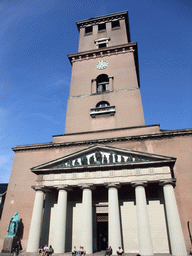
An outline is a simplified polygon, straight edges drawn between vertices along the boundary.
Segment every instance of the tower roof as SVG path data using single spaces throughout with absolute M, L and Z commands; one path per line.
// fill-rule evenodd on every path
M 77 21 L 76 23 L 78 28 L 82 25 L 87 25 L 87 23 L 90 23 L 103 21 L 111 19 L 111 20 L 114 19 L 118 19 L 124 17 L 124 18 L 128 18 L 128 11 L 125 11 L 121 12 L 105 15 L 97 17 L 91 18 L 85 20 Z

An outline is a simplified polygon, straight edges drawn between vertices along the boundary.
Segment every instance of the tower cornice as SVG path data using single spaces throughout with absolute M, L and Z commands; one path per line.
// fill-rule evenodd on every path
M 123 12 L 116 13 L 102 16 L 88 19 L 80 21 L 78 21 L 76 22 L 78 29 L 78 30 L 82 27 L 84 27 L 92 25 L 96 25 L 100 23 L 111 22 L 109 21 L 124 19 L 128 19 L 128 13 L 127 11 L 123 11 Z
M 136 51 L 137 54 L 137 44 L 135 41 L 134 43 L 130 43 L 116 46 L 108 47 L 100 49 L 96 49 L 87 51 L 79 52 L 67 55 L 71 63 L 75 61 L 87 60 L 90 58 L 99 58 L 105 56 L 109 56 L 112 54 L 116 54 L 123 53 L 128 52 L 126 51 L 132 52 Z

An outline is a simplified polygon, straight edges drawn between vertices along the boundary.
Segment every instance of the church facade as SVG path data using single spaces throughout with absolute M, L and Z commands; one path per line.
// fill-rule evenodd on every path
M 87 254 L 101 251 L 112 245 L 114 255 L 119 246 L 123 247 L 125 253 L 139 253 L 143 255 L 151 255 L 164 253 L 181 256 L 187 255 L 187 247 L 191 244 L 190 235 L 190 226 L 192 207 L 191 203 L 192 193 L 190 189 L 192 180 L 191 139 L 192 129 L 161 131 L 158 125 L 145 125 L 140 90 L 137 44 L 130 41 L 129 24 L 127 11 L 76 22 L 79 32 L 79 44 L 78 53 L 68 55 L 72 68 L 71 84 L 67 110 L 65 134 L 53 136 L 53 142 L 47 143 L 19 146 L 14 148 L 15 156 L 2 217 L 0 225 L 0 241 L 2 246 L 10 218 L 17 210 L 23 227 L 20 237 L 23 248 L 26 253 L 37 253 L 39 245 L 52 244 L 55 253 L 63 253 L 71 251 L 73 247 L 84 246 Z

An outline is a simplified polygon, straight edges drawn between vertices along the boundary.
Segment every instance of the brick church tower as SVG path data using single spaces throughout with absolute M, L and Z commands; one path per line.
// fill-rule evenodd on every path
M 145 125 L 141 100 L 139 85 L 139 77 L 137 49 L 137 44 L 130 41 L 129 28 L 127 12 L 123 12 L 77 22 L 77 26 L 79 30 L 79 44 L 78 53 L 72 54 L 68 56 L 72 65 L 72 71 L 70 92 L 70 96 L 68 102 L 65 133 L 71 133 L 93 131 L 99 130 L 114 129 Z

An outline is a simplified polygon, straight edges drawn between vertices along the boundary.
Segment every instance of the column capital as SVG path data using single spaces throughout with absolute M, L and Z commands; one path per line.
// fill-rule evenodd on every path
M 39 185 L 35 185 L 37 186 L 31 186 L 33 190 L 34 189 L 36 191 L 40 191 L 45 192 L 45 186 Z
M 78 186 L 83 190 L 83 189 L 87 189 L 94 190 L 95 188 L 93 184 L 83 184 Z
M 36 191 L 41 191 L 45 193 L 50 192 L 52 191 L 53 187 L 49 187 L 41 185 L 38 185 L 34 186 L 30 186 Z
M 54 187 L 58 190 L 63 190 L 70 191 L 73 189 L 69 187 L 70 186 L 63 184 L 65 185 L 59 185 Z
M 106 188 L 110 188 L 114 187 L 118 189 L 121 187 L 120 183 L 108 183 L 110 184 L 106 184 Z
M 159 180 L 159 185 L 162 186 L 169 184 L 170 184 L 174 187 L 175 187 L 176 179 L 174 178 L 172 179 L 165 179 Z
M 148 183 L 147 181 L 135 181 L 131 182 L 132 187 L 142 186 L 145 187 L 149 184 Z

